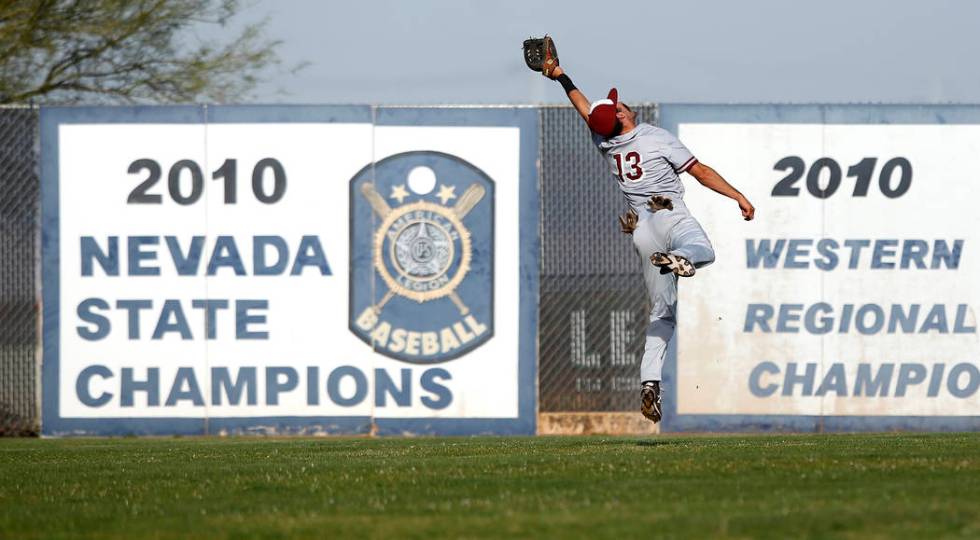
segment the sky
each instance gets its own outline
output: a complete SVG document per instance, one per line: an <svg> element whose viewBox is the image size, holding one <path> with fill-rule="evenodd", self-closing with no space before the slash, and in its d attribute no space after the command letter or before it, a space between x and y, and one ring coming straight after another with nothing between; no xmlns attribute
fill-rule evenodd
<svg viewBox="0 0 980 540"><path fill-rule="evenodd" d="M549 33L556 41L561 65L586 96L594 100L616 85L624 102L747 103L980 103L980 2L939 0L706 1L583 1L367 0L257 0L236 19L233 25L267 18L266 37L283 41L278 51L285 67L308 63L294 75L283 69L255 88L253 103L487 104L565 103L560 86L525 67L520 46L527 37Z"/></svg>

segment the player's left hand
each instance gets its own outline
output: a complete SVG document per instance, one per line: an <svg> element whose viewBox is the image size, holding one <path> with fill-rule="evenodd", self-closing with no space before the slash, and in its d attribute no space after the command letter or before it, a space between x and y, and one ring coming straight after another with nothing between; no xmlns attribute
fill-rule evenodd
<svg viewBox="0 0 980 540"><path fill-rule="evenodd" d="M754 218L755 208L746 198L743 197L738 200L739 207L741 211L744 220L750 221Z"/></svg>
<svg viewBox="0 0 980 540"><path fill-rule="evenodd" d="M622 216L618 217L621 230L625 234L632 235L637 227L638 219L638 214L631 207L628 212Z"/></svg>
<svg viewBox="0 0 980 540"><path fill-rule="evenodd" d="M540 72L546 77L555 79L561 72L555 73L555 68L559 67L559 60L557 50L553 40L550 36L546 35L542 38L535 38L531 37L523 42L523 50L525 62L530 69Z"/></svg>

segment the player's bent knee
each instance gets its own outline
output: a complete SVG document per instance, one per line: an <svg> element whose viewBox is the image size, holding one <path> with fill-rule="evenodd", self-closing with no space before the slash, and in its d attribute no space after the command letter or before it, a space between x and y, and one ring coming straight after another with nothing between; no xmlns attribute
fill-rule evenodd
<svg viewBox="0 0 980 540"><path fill-rule="evenodd" d="M712 264L715 260L715 251L711 248L707 248L703 258L695 263L695 268L700 268Z"/></svg>

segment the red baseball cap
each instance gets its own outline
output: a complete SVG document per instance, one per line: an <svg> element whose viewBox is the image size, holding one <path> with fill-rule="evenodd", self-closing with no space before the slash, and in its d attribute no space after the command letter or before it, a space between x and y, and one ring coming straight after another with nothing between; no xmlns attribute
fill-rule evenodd
<svg viewBox="0 0 980 540"><path fill-rule="evenodd" d="M606 99L598 100L591 104L588 120L588 124L591 130L602 137L609 137L613 135L618 124L616 105L618 102L618 93L616 88L612 88L609 92Z"/></svg>

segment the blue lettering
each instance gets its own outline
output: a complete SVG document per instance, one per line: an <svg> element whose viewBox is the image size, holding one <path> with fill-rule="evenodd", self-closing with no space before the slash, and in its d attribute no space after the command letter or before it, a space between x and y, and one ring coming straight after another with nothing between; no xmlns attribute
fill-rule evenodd
<svg viewBox="0 0 980 540"><path fill-rule="evenodd" d="M89 236L82 236L80 239L80 245L82 276L93 276L93 260L97 261L99 265L107 276L119 276L118 240L118 236L112 236L108 237L108 252L103 252L93 237Z"/></svg>
<svg viewBox="0 0 980 540"><path fill-rule="evenodd" d="M866 363L860 363L858 367L853 395L857 397L864 395L864 396L873 397L877 396L884 397L888 396L891 379L894 371L894 364L888 363L880 365L877 373L873 378L871 374L871 365Z"/></svg>
<svg viewBox="0 0 980 540"><path fill-rule="evenodd" d="M769 239L765 239L759 240L757 246L754 239L746 239L746 254L747 268L758 268L761 262L765 268L775 268L779 261L781 254L786 242L785 239L776 240L775 246L772 246Z"/></svg>
<svg viewBox="0 0 980 540"><path fill-rule="evenodd" d="M905 397L908 386L920 384L925 380L927 373L926 368L920 364L900 364L898 379L896 386L895 397Z"/></svg>
<svg viewBox="0 0 980 540"><path fill-rule="evenodd" d="M331 400L338 405L348 407L357 405L365 399L368 391L368 385L366 376L358 369L352 366L341 366L330 373L327 382L327 393ZM340 385L341 381L344 377L348 377L352 378L355 384L355 390L352 396L347 398L343 397L340 391Z"/></svg>
<svg viewBox="0 0 980 540"><path fill-rule="evenodd" d="M954 397L962 399L967 398L975 394L980 384L980 370L974 365L970 363L959 363L950 370L947 386L948 390ZM959 386L959 380L965 372L968 377L966 385L962 387Z"/></svg>
<svg viewBox="0 0 980 540"><path fill-rule="evenodd" d="M180 367L177 371L171 390L165 403L165 406L175 406L178 400L191 400L194 406L203 406L204 402L193 368L189 367ZM187 389L183 389L186 383Z"/></svg>
<svg viewBox="0 0 980 540"><path fill-rule="evenodd" d="M826 334L832 331L834 324L833 317L827 314L832 313L833 309L828 303L821 302L812 305L807 309L804 320L804 325L807 332L814 334ZM819 320L819 325L817 322L817 318L820 313L825 313Z"/></svg>
<svg viewBox="0 0 980 540"><path fill-rule="evenodd" d="M839 262L839 258L835 251L840 247L837 241L830 239L820 239L817 244L817 251L825 258L814 261L814 265L820 270L829 271L835 269Z"/></svg>
<svg viewBox="0 0 980 540"><path fill-rule="evenodd" d="M218 236L215 245L212 255L207 268L207 275L212 276L216 274L217 270L221 267L230 267L238 277L246 274L238 249L232 236Z"/></svg>
<svg viewBox="0 0 980 540"><path fill-rule="evenodd" d="M108 310L109 306L108 302L100 298L88 298L79 304L76 311L79 318L83 322L95 325L94 330L80 325L76 327L79 336L86 340L93 341L105 338L109 333L111 328L111 324L108 318L98 313L93 312L95 309Z"/></svg>
<svg viewBox="0 0 980 540"><path fill-rule="evenodd" d="M781 333L799 333L799 325L790 326L790 323L796 323L800 321L800 312L803 308L803 304L781 304L779 310L776 328L776 332Z"/></svg>
<svg viewBox="0 0 980 540"><path fill-rule="evenodd" d="M855 325L858 332L866 335L878 333L884 327L884 310L876 304L865 304L858 309L855 319ZM867 324L867 314L874 315L871 324Z"/></svg>
<svg viewBox="0 0 980 540"><path fill-rule="evenodd" d="M147 402L148 406L159 406L159 368L151 367L147 369L147 380L143 381L134 381L133 368L121 368L121 388L120 405L123 407L132 407L134 404L134 398L133 394L138 391L147 393Z"/></svg>
<svg viewBox="0 0 980 540"><path fill-rule="evenodd" d="M847 396L847 391L846 378L843 363L834 363L826 373L815 395L818 396L823 396L832 391L838 396Z"/></svg>
<svg viewBox="0 0 980 540"><path fill-rule="evenodd" d="M147 251L143 251L143 246L155 246L159 244L159 237L151 236L132 236L127 238L128 250L128 272L130 276L156 276L160 275L160 268L155 266L143 267L142 261L154 261L158 258L155 250Z"/></svg>
<svg viewBox="0 0 980 540"><path fill-rule="evenodd" d="M926 269L925 256L929 250L928 244L925 240L917 239L910 239L903 242L903 247L900 266L903 270L910 268L913 262L917 269Z"/></svg>
<svg viewBox="0 0 980 540"><path fill-rule="evenodd" d="M967 304L958 304L954 327L954 333L976 333L977 329L976 326L967 326L967 314L972 312ZM975 317L971 317L975 320Z"/></svg>
<svg viewBox="0 0 980 540"><path fill-rule="evenodd" d="M860 253L863 248L870 246L870 240L845 240L844 246L851 249L851 252L848 265L848 269L856 269L860 258Z"/></svg>
<svg viewBox="0 0 980 540"><path fill-rule="evenodd" d="M769 321L774 316L774 307L768 304L749 304L747 308L747 312L743 332L752 332L757 323L761 331L767 333L771 332Z"/></svg>
<svg viewBox="0 0 980 540"><path fill-rule="evenodd" d="M439 384L438 380L447 381L452 379L451 374L446 370L442 368L431 368L422 373L420 384L422 389L432 394L435 397L422 396L421 399L422 404L431 409L439 410L447 407L451 404L453 397L451 391L445 385Z"/></svg>
<svg viewBox="0 0 980 540"><path fill-rule="evenodd" d="M816 369L816 363L807 363L805 369L805 373L801 375L796 372L797 363L791 362L786 365L782 393L783 396L792 396L794 386L801 383L802 387L802 396L808 396L812 395L814 381Z"/></svg>
<svg viewBox="0 0 980 540"><path fill-rule="evenodd" d="M789 241L789 246L787 252L786 261L784 267L790 269L805 269L809 267L808 260L797 260L801 257L807 257L809 254L809 249L813 242L811 239L794 239Z"/></svg>
<svg viewBox="0 0 980 540"><path fill-rule="evenodd" d="M919 330L919 333L926 333L931 330L936 330L940 333L948 333L948 326L945 309L945 305L941 304L937 304L933 306Z"/></svg>
<svg viewBox="0 0 980 540"><path fill-rule="evenodd" d="M958 269L961 254L964 240L955 240L953 249L951 251L948 244L945 240L938 240L935 242L931 264L931 269L938 269L942 262L949 269Z"/></svg>
<svg viewBox="0 0 980 540"><path fill-rule="evenodd" d="M140 318L139 311L142 309L150 309L152 306L152 300L116 300L116 309L125 309L128 313L128 339L135 340L140 338Z"/></svg>
<svg viewBox="0 0 980 540"><path fill-rule="evenodd" d="M778 389L778 384L771 383L764 387L760 383L763 373L770 373L774 375L778 375L780 371L778 366L774 363L769 361L765 361L755 366L752 370L749 377L749 387L750 391L754 396L762 398L772 396Z"/></svg>
<svg viewBox="0 0 980 540"><path fill-rule="evenodd" d="M279 236L256 236L253 240L253 269L254 275L281 275L285 270L288 264L288 246L285 240ZM275 263L271 264L267 263L266 256L266 247L273 247L276 253Z"/></svg>
<svg viewBox="0 0 980 540"><path fill-rule="evenodd" d="M311 266L319 269L321 275L330 275L332 274L322 247L317 236L307 235L302 237L290 275L301 275L305 266Z"/></svg>
<svg viewBox="0 0 980 540"><path fill-rule="evenodd" d="M845 304L843 307L840 318L839 333L844 333L848 332L850 328L850 324L853 312L853 304Z"/></svg>
<svg viewBox="0 0 980 540"><path fill-rule="evenodd" d="M782 257L783 269L808 269L811 263L820 270L828 271L836 269L842 261L838 251L843 248L850 250L847 260L847 268L856 270L861 262L863 249L871 248L870 269L923 269L944 267L957 270L962 254L964 240L960 239L951 242L944 240L934 240L932 247L931 262L927 265L926 259L929 255L930 245L926 240L920 239L901 240L897 239L847 239L842 242L830 238L803 239L746 239L746 268L778 268Z"/></svg>
<svg viewBox="0 0 980 540"><path fill-rule="evenodd" d="M900 324L903 333L914 333L920 307L919 303L910 305L907 314L901 305L893 304L891 307L891 313L887 332L890 334L894 333Z"/></svg>
<svg viewBox="0 0 980 540"><path fill-rule="evenodd" d="M319 368L316 366L309 366L307 369L307 405L320 405L319 384Z"/></svg>
<svg viewBox="0 0 980 540"><path fill-rule="evenodd" d="M156 326L152 336L153 340L162 339L163 335L168 332L178 332L181 336L181 340L189 340L193 338L188 323L181 306L180 301L171 299L172 300L166 300L162 309ZM175 322L169 322L172 317Z"/></svg>
<svg viewBox="0 0 980 540"><path fill-rule="evenodd" d="M248 329L250 324L265 324L267 318L265 314L250 314L248 310L257 309L268 310L268 300L236 300L236 339L242 340L251 339L256 339L263 340L268 339L269 335L268 331L252 330Z"/></svg>
<svg viewBox="0 0 980 540"><path fill-rule="evenodd" d="M387 398L390 394L396 405L400 407L406 407L411 405L411 369L400 369L401 381L400 388L396 386L386 369L375 369L375 406L379 407L383 407L387 406Z"/></svg>
<svg viewBox="0 0 980 540"><path fill-rule="evenodd" d="M165 239L178 276L192 276L197 274L200 264L204 243L204 236L193 236L191 242L188 252L185 256L180 247L179 240L174 236L166 236Z"/></svg>
<svg viewBox="0 0 980 540"><path fill-rule="evenodd" d="M217 406L222 404L222 390L228 398L229 405L239 405L244 392L247 397L245 402L249 405L257 405L257 373L255 367L243 367L239 369L234 383L232 383L229 369L215 367L211 369L212 387L212 404Z"/></svg>
<svg viewBox="0 0 980 540"><path fill-rule="evenodd" d="M894 248L898 245L898 240L886 239L884 240L877 240L874 245L871 267L873 269L893 269L895 266L894 262L884 260L885 257L894 257L896 252Z"/></svg>
<svg viewBox="0 0 980 540"><path fill-rule="evenodd" d="M945 368L945 364L934 364L932 374L929 385L927 395L929 397L937 397L942 383L942 378Z"/></svg>
<svg viewBox="0 0 980 540"><path fill-rule="evenodd" d="M197 299L192 301L192 308L205 310L205 319L206 339L212 340L216 338L216 312L220 309L227 309L229 304L227 300L221 299L207 299L205 300Z"/></svg>
<svg viewBox="0 0 980 540"><path fill-rule="evenodd" d="M298 374L295 369L288 367L266 367L265 371L266 387L266 405L279 405L279 393L291 391L297 387L298 383ZM281 380L279 376L285 376L285 380Z"/></svg>
<svg viewBox="0 0 980 540"><path fill-rule="evenodd" d="M93 365L85 368L81 371L76 381L76 394L80 402L87 407L100 407L106 404L112 399L113 395L108 392L104 392L97 397L93 397L90 392L90 379L94 376L98 376L104 379L109 379L113 377L113 373L108 367L101 365Z"/></svg>

